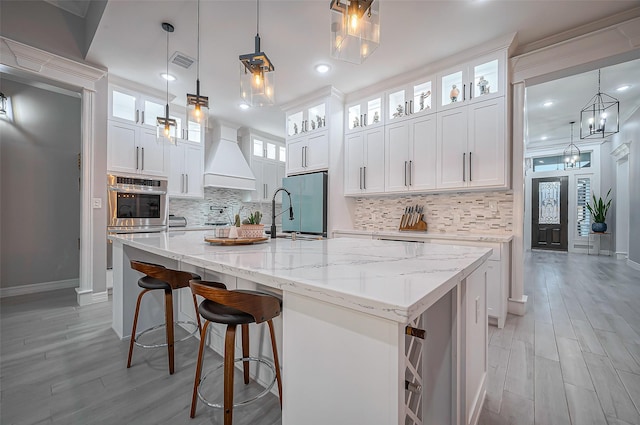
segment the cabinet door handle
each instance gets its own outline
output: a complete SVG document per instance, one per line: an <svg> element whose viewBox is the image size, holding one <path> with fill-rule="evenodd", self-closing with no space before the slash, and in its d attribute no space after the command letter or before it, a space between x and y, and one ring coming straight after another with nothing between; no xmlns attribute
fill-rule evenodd
<svg viewBox="0 0 640 425"><path fill-rule="evenodd" d="M407 161L405 161L404 164L404 185L407 186Z"/></svg>
<svg viewBox="0 0 640 425"><path fill-rule="evenodd" d="M185 193L188 193L189 191L189 185L188 174L185 174L185 180L186 182L185 187L186 185Z"/></svg>
<svg viewBox="0 0 640 425"><path fill-rule="evenodd" d="M144 166L145 155L144 154L144 147L142 147L141 150L142 161L141 162L141 168L143 171L145 167Z"/></svg>
<svg viewBox="0 0 640 425"><path fill-rule="evenodd" d="M408 105L408 103L409 102L405 101L405 107L404 112L406 116L408 113L407 109Z"/></svg>
<svg viewBox="0 0 640 425"><path fill-rule="evenodd" d="M467 181L466 180L466 153L463 153L463 182Z"/></svg>
<svg viewBox="0 0 640 425"><path fill-rule="evenodd" d="M367 117L367 113L365 113L364 116L364 125L367 126L368 124Z"/></svg>
<svg viewBox="0 0 640 425"><path fill-rule="evenodd" d="M142 111L141 114L142 119L141 123L144 124L145 122L145 111Z"/></svg>
<svg viewBox="0 0 640 425"><path fill-rule="evenodd" d="M409 186L412 186L412 160L410 160L409 163Z"/></svg>
<svg viewBox="0 0 640 425"><path fill-rule="evenodd" d="M471 81L470 84L470 99L473 99L473 85Z"/></svg>
<svg viewBox="0 0 640 425"><path fill-rule="evenodd" d="M362 167L360 167L359 170L359 187L361 191L362 189Z"/></svg>
<svg viewBox="0 0 640 425"><path fill-rule="evenodd" d="M366 166L364 166L363 169L363 189L366 190Z"/></svg>
<svg viewBox="0 0 640 425"><path fill-rule="evenodd" d="M472 152L469 152L469 180L471 183L472 179Z"/></svg>
<svg viewBox="0 0 640 425"><path fill-rule="evenodd" d="M184 174L181 174L181 184L180 193L184 193Z"/></svg>
<svg viewBox="0 0 640 425"><path fill-rule="evenodd" d="M411 114L413 114L413 100L410 100L409 103L409 109Z"/></svg>
<svg viewBox="0 0 640 425"><path fill-rule="evenodd" d="M139 168L139 147L136 147L136 170L140 169Z"/></svg>
<svg viewBox="0 0 640 425"><path fill-rule="evenodd" d="M139 110L136 109L135 116L135 122L138 123L139 121Z"/></svg>
<svg viewBox="0 0 640 425"><path fill-rule="evenodd" d="M463 84L463 101L466 100L466 84L467 83Z"/></svg>

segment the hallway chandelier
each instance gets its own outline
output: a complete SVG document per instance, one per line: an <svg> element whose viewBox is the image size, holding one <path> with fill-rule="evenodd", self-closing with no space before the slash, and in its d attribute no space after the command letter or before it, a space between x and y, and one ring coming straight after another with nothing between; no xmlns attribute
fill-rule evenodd
<svg viewBox="0 0 640 425"><path fill-rule="evenodd" d="M166 96L165 117L157 117L157 139L166 138L170 143L174 143L177 135L177 124L175 119L170 118L169 109L169 81L167 78L166 83ZM167 33L166 49L167 53L167 76L169 73L169 33L174 32L174 26L163 21L162 26L163 30Z"/></svg>
<svg viewBox="0 0 640 425"><path fill-rule="evenodd" d="M564 169L567 170L575 168L580 168L580 159L581 153L579 149L573 142L573 126L575 123L575 121L570 122L571 126L571 136L570 143L564 151L563 153L564 163Z"/></svg>
<svg viewBox="0 0 640 425"><path fill-rule="evenodd" d="M259 106L271 105L275 103L275 94L274 90L275 74L275 69L273 64L264 52L260 51L259 20L259 1L256 0L257 14L255 44L255 52L238 56L241 63L240 70L240 80L241 96L245 103L254 107Z"/></svg>
<svg viewBox="0 0 640 425"><path fill-rule="evenodd" d="M331 56L337 59L357 64L362 63L380 44L380 26L379 3L374 0L331 0L330 6L331 14Z"/></svg>
<svg viewBox="0 0 640 425"><path fill-rule="evenodd" d="M201 129L207 127L209 102L208 97L200 95L200 82L199 78L200 62L200 0L198 0L197 7L197 69L196 94L187 94L187 130L194 126Z"/></svg>
<svg viewBox="0 0 640 425"><path fill-rule="evenodd" d="M598 92L581 111L580 118L580 138L585 139L604 138L619 132L619 101L611 96L601 92L600 86L601 80L601 70L598 70Z"/></svg>

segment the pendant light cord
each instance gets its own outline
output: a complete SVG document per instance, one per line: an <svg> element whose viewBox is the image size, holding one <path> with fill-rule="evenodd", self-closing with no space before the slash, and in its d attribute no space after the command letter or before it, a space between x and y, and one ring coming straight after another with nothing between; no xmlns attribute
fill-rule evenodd
<svg viewBox="0 0 640 425"><path fill-rule="evenodd" d="M169 65L169 45L168 47L169 39L169 32L167 29L166 34L167 32L166 41L166 50L167 56L166 54L167 59L166 70L167 77L169 77L169 71L168 73ZM167 112L166 117L168 120L168 98L169 82L169 78L167 78L166 84L166 88L167 92L166 92Z"/></svg>
<svg viewBox="0 0 640 425"><path fill-rule="evenodd" d="M257 19L256 22L256 32L258 36L259 34L259 0L256 0Z"/></svg>
<svg viewBox="0 0 640 425"><path fill-rule="evenodd" d="M200 56L200 22L199 18L200 14L200 0L198 0L197 7L197 33L198 31L197 38L197 61L198 59L197 68L197 80L199 81ZM199 97L199 90L197 94Z"/></svg>

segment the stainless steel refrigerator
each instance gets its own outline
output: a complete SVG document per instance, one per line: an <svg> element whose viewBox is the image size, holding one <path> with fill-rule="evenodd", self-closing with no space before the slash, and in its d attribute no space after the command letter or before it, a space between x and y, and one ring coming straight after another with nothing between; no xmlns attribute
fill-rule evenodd
<svg viewBox="0 0 640 425"><path fill-rule="evenodd" d="M295 232L318 235L327 236L327 172L320 172L288 177L283 178L283 187L288 190L291 194L292 205L294 214L294 220L290 220L286 216L282 221L282 228L284 232ZM282 197L282 209L288 208L288 200L286 196Z"/></svg>

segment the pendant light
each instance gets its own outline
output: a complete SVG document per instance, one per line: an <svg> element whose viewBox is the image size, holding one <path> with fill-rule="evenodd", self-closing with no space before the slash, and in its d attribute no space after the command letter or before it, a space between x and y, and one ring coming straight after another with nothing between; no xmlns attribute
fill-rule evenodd
<svg viewBox="0 0 640 425"><path fill-rule="evenodd" d="M177 127L175 119L170 118L169 109L169 81L167 78L166 83L166 98L165 117L157 117L157 139L159 140L163 138L167 139L170 143L175 144L177 133ZM167 33L166 49L167 53L167 67L166 74L169 75L169 33L174 32L174 26L163 21L162 26L163 30Z"/></svg>
<svg viewBox="0 0 640 425"><path fill-rule="evenodd" d="M257 23L256 27L257 31L255 38L255 52L238 56L241 63L240 70L240 80L241 96L246 104L256 107L257 106L273 105L275 102L275 93L274 89L275 75L275 70L274 66L265 53L260 51L259 20L259 2L256 0L257 10Z"/></svg>
<svg viewBox="0 0 640 425"><path fill-rule="evenodd" d="M373 0L331 0L330 4L331 16L331 56L337 59L353 63L360 64L380 45L380 28L379 1Z"/></svg>
<svg viewBox="0 0 640 425"><path fill-rule="evenodd" d="M573 126L575 123L575 121L570 122L571 126L571 136L570 143L564 151L563 153L564 163L564 169L566 170L576 168L580 168L580 159L581 153L579 149L573 142Z"/></svg>
<svg viewBox="0 0 640 425"><path fill-rule="evenodd" d="M200 14L200 0L198 0L197 5L197 71L196 94L187 94L187 110L188 114L187 125L187 130L199 132L203 129L207 127L209 109L209 102L208 97L200 95L200 82L199 78L200 60L200 22L199 18Z"/></svg>
<svg viewBox="0 0 640 425"><path fill-rule="evenodd" d="M600 88L601 78L601 71L598 69L598 92L582 110L580 116L581 120L580 127L580 138L585 139L604 138L619 132L619 101L611 96L601 92Z"/></svg>

